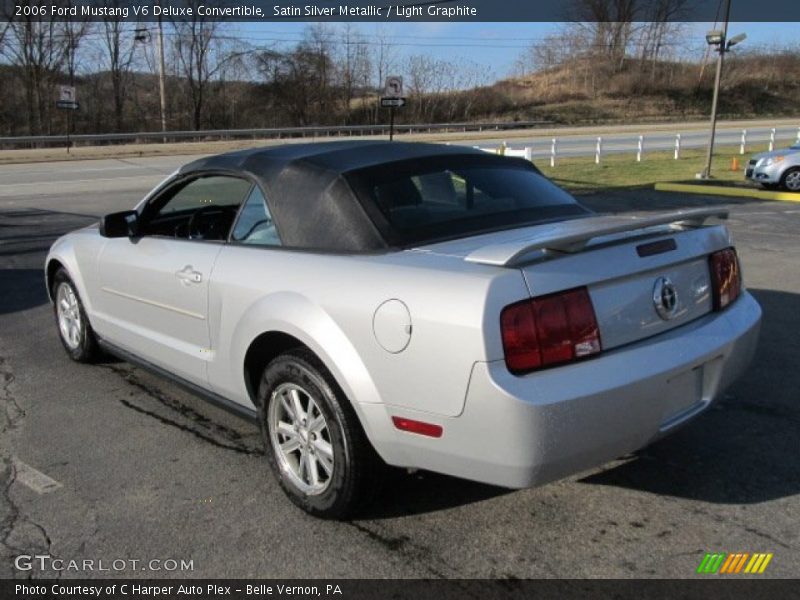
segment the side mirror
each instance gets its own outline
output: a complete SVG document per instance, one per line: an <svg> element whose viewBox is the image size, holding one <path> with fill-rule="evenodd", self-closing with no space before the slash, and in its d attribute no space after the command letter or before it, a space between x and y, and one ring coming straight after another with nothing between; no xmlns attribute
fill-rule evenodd
<svg viewBox="0 0 800 600"><path fill-rule="evenodd" d="M107 214L100 219L99 231L102 236L108 238L131 237L136 236L138 229L138 212L131 210Z"/></svg>

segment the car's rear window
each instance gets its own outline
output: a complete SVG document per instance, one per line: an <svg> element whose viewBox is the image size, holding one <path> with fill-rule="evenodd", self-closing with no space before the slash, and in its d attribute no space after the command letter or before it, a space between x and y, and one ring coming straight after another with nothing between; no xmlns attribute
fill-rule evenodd
<svg viewBox="0 0 800 600"><path fill-rule="evenodd" d="M359 193L368 195L368 202L376 207L390 229L395 243L416 243L479 233L489 230L508 228L585 214L587 210L580 206L572 196L552 183L534 169L514 164L481 164L475 161L463 166L461 159L448 163L438 158L436 166L426 163L390 169L371 169L360 174Z"/></svg>

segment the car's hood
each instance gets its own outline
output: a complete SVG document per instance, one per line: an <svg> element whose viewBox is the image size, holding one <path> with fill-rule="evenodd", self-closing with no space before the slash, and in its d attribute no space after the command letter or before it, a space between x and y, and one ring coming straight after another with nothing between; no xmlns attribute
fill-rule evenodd
<svg viewBox="0 0 800 600"><path fill-rule="evenodd" d="M768 158L772 158L778 156L796 155L800 155L800 149L789 148L785 148L767 152L759 153L751 156L751 160L759 160Z"/></svg>

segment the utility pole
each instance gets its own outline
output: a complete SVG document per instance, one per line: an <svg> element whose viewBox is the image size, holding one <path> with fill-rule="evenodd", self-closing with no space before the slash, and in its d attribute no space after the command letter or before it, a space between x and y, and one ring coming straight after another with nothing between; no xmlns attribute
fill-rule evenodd
<svg viewBox="0 0 800 600"><path fill-rule="evenodd" d="M166 113L165 77L165 69L164 46L163 33L162 18L159 14L158 23L158 40L159 62L159 84L160 100L161 124L162 132L167 132ZM166 142L166 138L164 138L164 142Z"/></svg>
<svg viewBox="0 0 800 600"><path fill-rule="evenodd" d="M711 113L711 126L705 166L701 174L701 179L706 179L710 178L711 174L717 115L717 109L721 77L723 66L724 56L727 50L727 35L731 4L731 0L726 0L725 16L721 36L719 41L718 48L719 55L717 61ZM708 40L710 45L712 40Z"/></svg>

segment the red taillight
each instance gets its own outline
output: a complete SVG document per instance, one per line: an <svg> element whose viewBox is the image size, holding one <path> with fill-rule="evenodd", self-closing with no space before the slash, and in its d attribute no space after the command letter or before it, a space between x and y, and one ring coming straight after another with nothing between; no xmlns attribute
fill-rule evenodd
<svg viewBox="0 0 800 600"><path fill-rule="evenodd" d="M393 416L392 421L397 429L431 437L438 438L442 436L443 432L443 428L438 425L395 416Z"/></svg>
<svg viewBox="0 0 800 600"><path fill-rule="evenodd" d="M738 298L741 292L741 275L736 251L732 247L710 254L709 261L710 271L713 290L713 304L715 310L722 310Z"/></svg>
<svg viewBox="0 0 800 600"><path fill-rule="evenodd" d="M512 373L522 373L539 368L564 363L601 352L601 343L594 310L586 287L571 290L520 302L505 308L501 314L501 331L506 363Z"/></svg>

